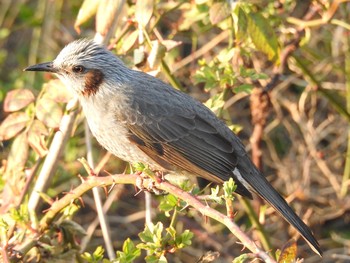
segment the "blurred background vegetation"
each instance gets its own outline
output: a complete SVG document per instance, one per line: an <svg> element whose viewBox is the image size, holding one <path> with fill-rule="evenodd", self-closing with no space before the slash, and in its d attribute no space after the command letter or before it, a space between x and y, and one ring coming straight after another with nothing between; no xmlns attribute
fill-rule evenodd
<svg viewBox="0 0 350 263"><path fill-rule="evenodd" d="M53 201L62 197L80 182L79 174L86 176L86 172L77 159L87 155L83 116L80 112L72 117L74 121L62 153L52 169L53 177L47 179L45 190L40 195L41 201L32 212L28 207L28 201L33 193L33 188L63 117L68 116L71 110L67 104L71 97L50 74L33 74L21 72L26 66L52 60L67 43L82 37L100 39L130 66L157 76L201 101L217 113L243 140L255 163L312 229L324 250L323 262L350 262L350 207L349 188L350 166L350 41L350 2L342 0L219 1L209 0L182 1L140 0L136 1L26 0L1 0L0 19L0 100L2 104L0 134L2 144L0 230L3 261L19 257L18 261L31 262L99 262L104 253L96 248L105 246L101 235L92 194L88 192L63 211L50 229L38 233L35 221L40 219ZM152 198L153 222L161 221L167 227L171 222L180 234L189 229L194 235L191 245L163 252L169 262L205 262L203 256L211 256L214 262L229 262L244 254L247 262L255 257L236 243L237 239L220 224L207 220L193 209L182 209L174 223L168 215L157 208L164 197ZM143 262L145 256L124 242L129 237L135 245L140 243L139 233L144 230L144 194L136 194L134 187L117 185L108 196L101 195L109 208L107 212L114 249L121 251L123 243L128 245L137 262ZM255 213L264 230L257 230L252 220L252 210L247 207L244 201L236 199L234 203L235 220L258 244L263 243L260 232L264 232L269 244L263 247L273 254L284 246L290 238L297 238L296 233L270 208L258 200L252 202ZM102 169L114 174L131 171L129 165L109 155L93 140L93 159L104 164ZM320 262L320 258L312 253L304 241L298 240L298 257L308 262ZM224 211L224 207L210 202L210 205ZM20 255L17 250L28 252ZM88 251L84 258L79 255Z"/></svg>

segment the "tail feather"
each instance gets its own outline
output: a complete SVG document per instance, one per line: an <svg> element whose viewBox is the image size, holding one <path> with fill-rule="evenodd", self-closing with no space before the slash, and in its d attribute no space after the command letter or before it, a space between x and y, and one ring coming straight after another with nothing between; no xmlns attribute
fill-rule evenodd
<svg viewBox="0 0 350 263"><path fill-rule="evenodd" d="M318 242L313 235L310 229L299 217L291 208L282 196L274 189L263 175L257 170L253 164L249 167L238 167L235 171L236 174L238 169L240 174L241 183L249 189L252 190L271 205L283 218L295 228L308 243L315 253L321 256L322 252L320 246ZM240 163L241 165L244 163Z"/></svg>

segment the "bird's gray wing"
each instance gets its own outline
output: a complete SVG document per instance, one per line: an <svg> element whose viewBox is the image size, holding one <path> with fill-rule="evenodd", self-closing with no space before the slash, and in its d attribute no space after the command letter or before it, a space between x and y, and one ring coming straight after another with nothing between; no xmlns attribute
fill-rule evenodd
<svg viewBox="0 0 350 263"><path fill-rule="evenodd" d="M224 123L217 119L211 111L198 102L186 95L176 91L163 83L151 78L144 76L150 88L159 90L151 92L147 89L146 83L141 83L142 89L138 89L134 96L128 96L133 98L126 113L121 116L120 121L124 121L129 131L129 139L155 161L166 169L172 170L181 169L198 175L215 182L221 182L233 177L237 185L237 193L252 198L251 194L248 190L254 191L275 208L288 222L294 226L309 243L316 253L322 254L319 244L308 227L289 206L286 202L254 165L248 157L240 140L228 129Z"/></svg>
<svg viewBox="0 0 350 263"><path fill-rule="evenodd" d="M149 103L148 99L140 98L133 101L132 110L122 116L118 119L124 121L128 129L130 141L135 144L150 157L161 166L168 170L185 171L205 178L211 181L219 183L229 179L231 177L235 177L232 172L235 168L237 164L237 158L234 145L228 140L218 131L218 127L225 127L224 123L220 121L210 112L208 116L199 112L176 105L162 105ZM241 183L236 177L237 193L247 197L252 198L251 193ZM201 116L212 117L215 124Z"/></svg>

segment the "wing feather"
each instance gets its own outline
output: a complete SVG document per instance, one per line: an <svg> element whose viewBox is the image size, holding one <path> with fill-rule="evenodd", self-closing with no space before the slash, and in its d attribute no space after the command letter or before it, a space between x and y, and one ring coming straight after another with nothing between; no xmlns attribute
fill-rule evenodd
<svg viewBox="0 0 350 263"><path fill-rule="evenodd" d="M197 114L191 118L178 115L174 118L163 118L143 123L134 123L128 125L130 140L138 145L139 148L150 156L153 160L166 169L175 170L183 170L197 175L218 183L227 180L231 177L234 176L232 172L237 164L237 158L233 150L232 144L223 137L214 127L210 125ZM237 192L247 197L252 198L250 193L237 179L238 185Z"/></svg>

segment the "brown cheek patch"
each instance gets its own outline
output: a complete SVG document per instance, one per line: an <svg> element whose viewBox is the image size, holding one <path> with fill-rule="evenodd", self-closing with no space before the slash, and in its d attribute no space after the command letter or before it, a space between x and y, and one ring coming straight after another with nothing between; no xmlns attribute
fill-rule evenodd
<svg viewBox="0 0 350 263"><path fill-rule="evenodd" d="M98 90L103 81L104 77L104 75L100 70L94 69L92 70L90 70L85 76L85 81L84 85L85 85L83 92L82 90L82 95L88 97L95 94Z"/></svg>

